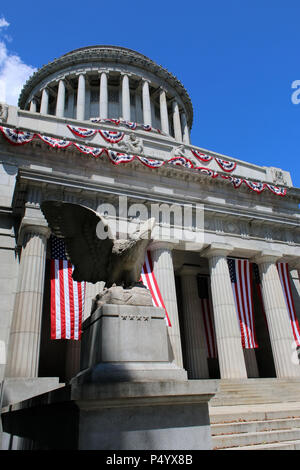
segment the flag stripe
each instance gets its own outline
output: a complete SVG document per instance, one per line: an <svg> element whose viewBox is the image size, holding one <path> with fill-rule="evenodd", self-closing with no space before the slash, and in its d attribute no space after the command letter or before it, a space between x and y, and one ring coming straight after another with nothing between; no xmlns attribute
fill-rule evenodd
<svg viewBox="0 0 300 470"><path fill-rule="evenodd" d="M52 257L50 267L50 291L51 295L50 302L51 330L51 339L74 339L79 340L81 337L81 329L85 290L85 282L75 282L72 277L74 266L65 258L64 245L62 240L52 236L51 245Z"/></svg>
<svg viewBox="0 0 300 470"><path fill-rule="evenodd" d="M154 274L151 253L147 252L145 257L145 261L142 270L141 275L141 279L144 285L150 290L152 297L153 305L163 308L165 310L166 322L168 326L171 326L170 318L169 317L157 282L156 278Z"/></svg>
<svg viewBox="0 0 300 470"><path fill-rule="evenodd" d="M289 314L294 338L297 346L300 346L300 329L298 320L296 316L294 302L291 289L291 283L289 274L288 263L277 263L278 272L282 287L287 308Z"/></svg>
<svg viewBox="0 0 300 470"><path fill-rule="evenodd" d="M254 322L253 301L251 267L249 261L244 259L228 259L228 263L230 272L232 287L237 314L240 323L241 339L243 348L250 349L257 348L257 345Z"/></svg>

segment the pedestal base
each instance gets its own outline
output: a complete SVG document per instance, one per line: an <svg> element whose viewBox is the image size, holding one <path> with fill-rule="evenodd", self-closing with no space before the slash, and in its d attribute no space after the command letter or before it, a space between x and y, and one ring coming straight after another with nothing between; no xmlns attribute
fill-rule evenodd
<svg viewBox="0 0 300 470"><path fill-rule="evenodd" d="M176 382L131 383L127 382L111 384L87 384L64 389L37 397L18 406L13 406L11 410L3 414L3 427L5 432L25 438L27 445L30 440L34 449L118 450L207 450L212 448L208 407L208 401L216 393L217 385L215 381L194 381Z"/></svg>

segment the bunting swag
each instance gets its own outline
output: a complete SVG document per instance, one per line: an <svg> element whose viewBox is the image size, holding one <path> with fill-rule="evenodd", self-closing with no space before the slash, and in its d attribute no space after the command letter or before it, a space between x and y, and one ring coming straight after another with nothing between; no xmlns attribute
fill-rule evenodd
<svg viewBox="0 0 300 470"><path fill-rule="evenodd" d="M66 339L81 340L81 334L82 315L84 306L85 286L85 282L77 282L72 279L73 266L66 258L64 240L51 235L50 240L51 251L50 270L50 303L51 325L51 339L55 340L60 339Z"/></svg>
<svg viewBox="0 0 300 470"><path fill-rule="evenodd" d="M0 126L0 129L2 133L6 140L8 140L10 144L17 145L23 145L31 141L32 141L35 136L35 134L30 132L26 132L20 131L17 129L13 129L5 127Z"/></svg>
<svg viewBox="0 0 300 470"><path fill-rule="evenodd" d="M211 304L209 297L208 281L207 277L199 276L198 279L198 292L200 300L204 327L206 339L207 353L207 358L217 358L217 345L216 340L214 323L212 311Z"/></svg>
<svg viewBox="0 0 300 470"><path fill-rule="evenodd" d="M249 188L254 191L258 193L259 195L263 190L264 192L265 187L266 187L265 183L257 182L250 181L245 179L244 181Z"/></svg>
<svg viewBox="0 0 300 470"><path fill-rule="evenodd" d="M213 178L214 178L218 177L218 173L216 171L209 169L205 167L194 167L194 169L200 171L202 173L212 177Z"/></svg>
<svg viewBox="0 0 300 470"><path fill-rule="evenodd" d="M227 179L232 183L235 189L239 188L243 182L244 180L241 178L226 175L222 175L221 174L222 178Z"/></svg>
<svg viewBox="0 0 300 470"><path fill-rule="evenodd" d="M122 153L120 153L110 150L109 150L105 153L107 153L109 157L111 162L115 165L119 165L121 163L128 163L134 160L135 158L135 156Z"/></svg>
<svg viewBox="0 0 300 470"><path fill-rule="evenodd" d="M125 133L123 132L117 132L113 131L101 130L99 128L99 132L100 134L103 138L106 141L114 144L120 142L124 137Z"/></svg>
<svg viewBox="0 0 300 470"><path fill-rule="evenodd" d="M97 130L84 128L68 125L67 126L71 131L73 134L81 138L88 138L94 136L97 132Z"/></svg>
<svg viewBox="0 0 300 470"><path fill-rule="evenodd" d="M167 163L178 166L182 166L186 168L190 168L190 169L194 167L193 163L188 159L187 158L182 156L183 157L174 157L167 161Z"/></svg>
<svg viewBox="0 0 300 470"><path fill-rule="evenodd" d="M232 172L236 167L236 162L231 162L223 160L220 158L215 157L215 159L217 163L223 171L228 172Z"/></svg>
<svg viewBox="0 0 300 470"><path fill-rule="evenodd" d="M168 314L158 285L153 270L153 265L151 255L149 251L146 254L144 264L142 268L141 276L141 280L145 287L146 287L150 290L152 297L152 301L154 306L163 308L165 311L165 317L167 325L171 328L171 323Z"/></svg>
<svg viewBox="0 0 300 470"><path fill-rule="evenodd" d="M158 168L164 165L164 163L166 162L153 159L149 159L145 157L137 156L138 160L146 166L153 169L156 168Z"/></svg>
<svg viewBox="0 0 300 470"><path fill-rule="evenodd" d="M240 325L242 343L242 347L246 349L253 349L258 347L256 340L254 325L253 304L251 271L250 268L250 263L248 260L228 258L228 263L234 297L235 303Z"/></svg>
<svg viewBox="0 0 300 470"><path fill-rule="evenodd" d="M80 143L38 134L0 126L0 130L6 140L13 145L23 145L30 142L35 138L39 138L48 145L53 148L64 149L73 145L79 152L96 158L106 153L112 163L116 164L132 162L135 158L144 165L152 169L157 169L165 165L169 164L199 171L203 174L215 178L219 176L230 181L233 185L235 189L239 188L243 182L253 191L260 193L266 188L270 190L273 194L280 196L285 196L287 192L286 188L278 187L270 184L252 181L219 173L206 167L195 167L193 163L185 157L174 157L168 160L159 160L138 156L124 154L110 150L105 147L92 147L80 144ZM113 133L109 131L101 131L109 134L112 140L118 139L117 134L122 138L123 132L117 132Z"/></svg>
<svg viewBox="0 0 300 470"><path fill-rule="evenodd" d="M90 155L96 158L100 156L104 153L106 153L106 150L103 148L99 148L86 146L81 144L78 144L74 142L73 145L82 153L88 155Z"/></svg>
<svg viewBox="0 0 300 470"><path fill-rule="evenodd" d="M213 158L212 156L204 154L197 150L193 149L191 149L191 151L195 157L203 162L208 162L212 160Z"/></svg>
<svg viewBox="0 0 300 470"><path fill-rule="evenodd" d="M38 134L39 138L43 141L49 145L53 148L60 148L60 149L69 147L72 143L70 141L62 139L59 139L43 135Z"/></svg>
<svg viewBox="0 0 300 470"><path fill-rule="evenodd" d="M279 262L281 263L277 263L277 267L282 287L287 308L290 318L293 334L295 341L297 346L300 346L300 329L298 321L296 314L294 302L291 289L291 285L288 266L288 263Z"/></svg>

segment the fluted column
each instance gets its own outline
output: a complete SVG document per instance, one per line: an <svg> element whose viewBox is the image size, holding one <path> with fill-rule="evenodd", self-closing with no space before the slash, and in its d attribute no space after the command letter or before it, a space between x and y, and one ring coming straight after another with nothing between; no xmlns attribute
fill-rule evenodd
<svg viewBox="0 0 300 470"><path fill-rule="evenodd" d="M172 104L173 116L174 135L176 141L182 142L182 136L181 123L180 119L179 108L178 104L176 100L173 100Z"/></svg>
<svg viewBox="0 0 300 470"><path fill-rule="evenodd" d="M84 74L80 74L78 78L78 82L77 101L77 108L76 119L79 120L84 120L85 116L85 97L86 89L85 76Z"/></svg>
<svg viewBox="0 0 300 470"><path fill-rule="evenodd" d="M184 113L181 114L181 118L183 133L183 142L186 144L190 144L190 135L189 128L187 122L186 114Z"/></svg>
<svg viewBox="0 0 300 470"><path fill-rule="evenodd" d="M142 85L142 90L143 110L143 120L145 125L152 125L151 110L151 106L149 88L149 82L145 80Z"/></svg>
<svg viewBox="0 0 300 470"><path fill-rule="evenodd" d="M300 376L300 365L295 365L292 360L292 345L294 341L291 324L287 307L285 302L284 295L276 265L276 261L280 259L282 255L278 252L271 251L267 252L262 252L254 261L258 264L261 279L263 302L267 321L277 378L291 378Z"/></svg>
<svg viewBox="0 0 300 470"><path fill-rule="evenodd" d="M177 366L182 367L183 364L179 322L178 313L176 291L174 271L172 256L172 245L168 243L156 242L150 246L152 255L153 267L155 276L171 322L171 327L167 327L173 354L173 359Z"/></svg>
<svg viewBox="0 0 300 470"><path fill-rule="evenodd" d="M191 379L202 379L209 378L209 372L207 358L206 340L202 313L200 301L198 293L197 277L196 276L198 271L196 267L183 266L180 272L182 293L183 320L184 324L184 328L185 346L188 376Z"/></svg>
<svg viewBox="0 0 300 470"><path fill-rule="evenodd" d="M14 310L11 328L8 359L6 370L6 377L37 377L38 373L39 353L43 299L45 266L47 241L50 232L48 228L43 226L32 226L24 226L21 236L23 236L21 257L17 290L15 300Z"/></svg>
<svg viewBox="0 0 300 470"><path fill-rule="evenodd" d="M168 111L167 106L166 91L163 89L161 89L160 92L160 112L161 126L161 130L167 134L169 134L169 126Z"/></svg>
<svg viewBox="0 0 300 470"><path fill-rule="evenodd" d="M242 346L240 329L233 294L227 260L227 256L232 250L231 246L224 244L214 243L201 256L208 257L211 282L211 290L214 316L216 337L221 378L224 379L238 379L247 378L247 374Z"/></svg>
<svg viewBox="0 0 300 470"><path fill-rule="evenodd" d="M42 91L42 96L41 100L40 113L43 114L48 114L49 96L49 92L47 88L44 88Z"/></svg>
<svg viewBox="0 0 300 470"><path fill-rule="evenodd" d="M65 98L65 83L63 79L62 79L60 80L59 81L58 90L56 108L56 116L58 117L62 117L64 116Z"/></svg>
<svg viewBox="0 0 300 470"><path fill-rule="evenodd" d="M122 78L122 116L124 120L129 121L130 121L130 95L129 80L129 76L125 73Z"/></svg>
<svg viewBox="0 0 300 470"><path fill-rule="evenodd" d="M107 119L108 117L108 83L107 72L101 72L100 77L100 84L99 103L99 107L100 107L99 111L99 115L101 119Z"/></svg>
<svg viewBox="0 0 300 470"><path fill-rule="evenodd" d="M36 100L33 98L30 102L30 112L36 112L37 108Z"/></svg>

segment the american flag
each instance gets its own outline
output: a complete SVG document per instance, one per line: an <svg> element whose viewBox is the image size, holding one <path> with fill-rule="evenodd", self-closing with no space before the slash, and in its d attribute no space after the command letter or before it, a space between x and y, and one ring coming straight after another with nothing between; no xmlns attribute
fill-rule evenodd
<svg viewBox="0 0 300 470"><path fill-rule="evenodd" d="M151 253L148 251L146 254L144 264L142 268L141 276L141 280L145 286L150 290L152 297L152 301L154 306L163 308L165 311L165 317L167 325L171 328L171 323L158 285L156 278L154 274Z"/></svg>
<svg viewBox="0 0 300 470"><path fill-rule="evenodd" d="M256 340L254 325L254 323L252 289L252 284L250 262L244 259L236 259L228 258L228 264L236 308L240 325L242 342L243 348L249 349L253 349L258 347Z"/></svg>
<svg viewBox="0 0 300 470"><path fill-rule="evenodd" d="M50 301L51 323L51 339L70 339L79 340L81 337L82 314L84 305L85 283L81 282L73 281L72 274L74 268L66 257L64 240L51 235L50 241L51 253L50 276L50 289L51 297Z"/></svg>
<svg viewBox="0 0 300 470"><path fill-rule="evenodd" d="M288 312L290 317L291 324L294 338L297 346L300 346L300 332L299 323L296 314L294 302L291 289L291 285L288 266L288 263L279 262L281 263L277 263L277 268L281 283Z"/></svg>
<svg viewBox="0 0 300 470"><path fill-rule="evenodd" d="M198 276L198 293L200 300L203 320L206 338L207 352L207 358L217 358L217 347L216 340L214 323L211 304L209 294L208 282L208 278L204 276Z"/></svg>

